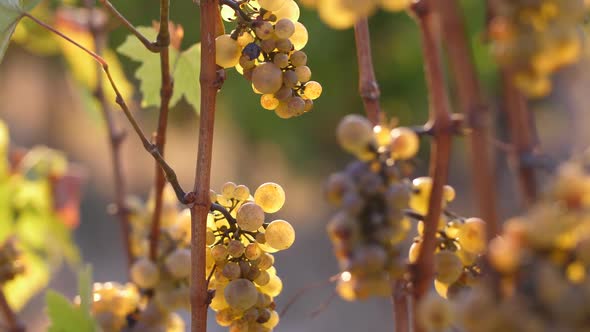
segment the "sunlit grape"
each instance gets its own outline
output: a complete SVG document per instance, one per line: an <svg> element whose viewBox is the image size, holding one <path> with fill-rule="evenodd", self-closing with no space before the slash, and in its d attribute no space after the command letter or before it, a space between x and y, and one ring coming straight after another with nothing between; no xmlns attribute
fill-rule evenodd
<svg viewBox="0 0 590 332"><path fill-rule="evenodd" d="M266 213L275 213L281 209L285 202L285 192L281 186L275 183L270 182L260 185L255 192L254 197L256 204L260 206Z"/></svg>
<svg viewBox="0 0 590 332"><path fill-rule="evenodd" d="M268 245L278 250L284 250L289 248L294 243L295 239L295 232L291 224L286 221L282 220L275 220L268 225L265 232L266 242Z"/></svg>
<svg viewBox="0 0 590 332"><path fill-rule="evenodd" d="M230 282L226 287L224 291L224 295L227 302L232 308L239 310L245 310L253 306L257 302L258 296L258 292L256 288L252 282L246 279L237 279Z"/></svg>

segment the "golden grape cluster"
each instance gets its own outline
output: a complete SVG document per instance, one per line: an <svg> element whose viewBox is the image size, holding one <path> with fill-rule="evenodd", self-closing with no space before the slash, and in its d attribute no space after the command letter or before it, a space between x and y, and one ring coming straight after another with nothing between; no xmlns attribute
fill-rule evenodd
<svg viewBox="0 0 590 332"><path fill-rule="evenodd" d="M326 184L326 192L328 201L340 210L329 221L327 228L342 272L337 289L341 297L347 300L363 299L372 296L387 296L391 294L391 282L402 277L406 270L406 264L403 252L403 243L411 228L410 221L404 216L404 209L408 209L412 184L404 179L397 162L412 158L418 152L419 140L416 134L410 129L401 127L395 128L385 124L375 126L364 117L357 115L348 115L340 123L337 130L338 141L343 148L356 156L359 160L350 163L345 170L331 175Z"/></svg>
<svg viewBox="0 0 590 332"><path fill-rule="evenodd" d="M265 214L278 213L285 201L285 193L280 185L273 183L266 183L257 188L252 197L248 187L229 182L224 185L220 194L211 191L211 200L214 204L214 211L208 220L207 239L207 262L206 266L210 279L209 288L215 292L210 306L216 313L216 320L220 325L229 327L231 332L263 332L272 331L279 322L279 316L275 309L274 298L279 295L283 287L281 279L277 276L272 253L287 249L295 242L295 233L293 227L286 221L278 219L267 223Z"/></svg>
<svg viewBox="0 0 590 332"><path fill-rule="evenodd" d="M582 54L583 40L581 33L581 28L588 5L588 1L576 0L502 0L496 2L496 16L490 26L490 37L493 43L493 53L500 63L514 69L514 79L517 86L530 97L541 97L547 95L551 90L552 84L550 79L551 74L562 67L576 62Z"/></svg>
<svg viewBox="0 0 590 332"><path fill-rule="evenodd" d="M25 268L21 259L21 253L17 246L15 238L9 238L0 245L0 286L9 281L13 279L20 274L24 272L24 268Z"/></svg>
<svg viewBox="0 0 590 332"><path fill-rule="evenodd" d="M298 21L300 13L298 5L292 0L251 0L239 2L239 14L227 5L222 6L222 17L228 21L236 21L237 27L229 34L223 34L216 38L216 64L224 68L235 67L252 85L254 92L261 95L260 103L264 109L271 110L278 116L285 119L304 114L313 108L313 100L319 98L322 92L322 84L311 80L312 73L307 64L307 54L302 51L308 40L308 32L304 25Z"/></svg>
<svg viewBox="0 0 590 332"><path fill-rule="evenodd" d="M464 218L447 213L440 216L436 238L437 244L434 256L434 267L435 275L434 286L439 295L444 298L452 298L465 289L472 288L481 273L479 261L486 248L486 234L484 221L478 218ZM426 214L432 186L432 179L427 177L413 179L413 191L410 201L410 208L422 216ZM409 253L409 262L413 264L417 261L423 239L424 222L418 221L418 236L410 248ZM447 185L444 189L443 207L455 198L455 190Z"/></svg>
<svg viewBox="0 0 590 332"><path fill-rule="evenodd" d="M413 0L366 0L362 1L346 0L301 0L300 2L307 6L316 8L322 20L331 27L337 29L345 29L351 27L360 19L371 15L380 7L388 11L401 11L407 9L412 4Z"/></svg>
<svg viewBox="0 0 590 332"><path fill-rule="evenodd" d="M590 299L590 279L588 275L590 263L590 176L587 171L590 164L579 160L566 162L559 168L555 181L546 195L526 215L508 220L504 225L503 234L491 242L488 249L490 266L495 278L474 288L462 302L461 311L461 322L467 332L489 332L493 331L520 332L588 331L589 308L587 304Z"/></svg>

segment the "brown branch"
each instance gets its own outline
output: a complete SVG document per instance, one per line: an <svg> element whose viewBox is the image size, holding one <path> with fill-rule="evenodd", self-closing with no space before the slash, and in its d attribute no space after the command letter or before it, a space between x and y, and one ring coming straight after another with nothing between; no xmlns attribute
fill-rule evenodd
<svg viewBox="0 0 590 332"><path fill-rule="evenodd" d="M16 314L12 309L9 304L2 289L0 287L0 312L2 315L6 325L6 332L25 332L25 327L20 323Z"/></svg>
<svg viewBox="0 0 590 332"><path fill-rule="evenodd" d="M512 157L512 163L517 175L523 202L527 207L535 202L537 195L537 187L534 166L529 163L524 162L527 157L534 154L536 146L536 138L533 115L529 112L527 102L525 98L515 85L513 77L510 71L504 69L502 72L502 78L504 101L504 108L506 112L512 145L514 148L514 154Z"/></svg>
<svg viewBox="0 0 590 332"><path fill-rule="evenodd" d="M378 124L380 120L380 106L379 102L380 94L380 90L375 75L371 52L371 43L368 22L368 18L362 18L355 24L354 28L356 44L359 73L359 91L363 101L364 106L368 119L374 124Z"/></svg>
<svg viewBox="0 0 590 332"><path fill-rule="evenodd" d="M215 45L216 31L216 25L220 18L220 8L217 0L200 0L201 51L201 70L200 74L201 94L200 126L196 172L194 185L195 203L191 208L192 231L191 242L192 263L191 278L191 332L206 332L208 296L205 272L206 223L211 203L209 197L214 124L217 93L223 83L215 61L216 49Z"/></svg>
<svg viewBox="0 0 590 332"><path fill-rule="evenodd" d="M99 0L108 12L122 23L125 28L138 38L139 41L150 51L155 53L159 52L166 47L157 40L156 42L152 42L149 40L140 32L107 0Z"/></svg>
<svg viewBox="0 0 590 332"><path fill-rule="evenodd" d="M497 221L495 186L495 175L492 167L493 163L489 147L489 108L485 101L472 56L465 23L457 0L448 0L440 9L443 37L447 47L448 57L452 73L455 80L457 93L461 109L465 115L466 124L470 129L469 141L473 188L476 193L480 216L486 221L488 239L494 238L499 232Z"/></svg>
<svg viewBox="0 0 590 332"><path fill-rule="evenodd" d="M173 91L173 81L171 76L169 50L170 41L169 24L169 14L170 0L160 0L160 24L157 42L162 48L160 52L161 76L162 84L160 93L161 99L157 131L154 138L156 146L164 158L166 139L167 126L170 102ZM161 216L163 200L163 193L166 182L166 177L158 162L155 163L154 206L150 235L150 259L155 261L157 257L157 253L160 231Z"/></svg>
<svg viewBox="0 0 590 332"><path fill-rule="evenodd" d="M129 211L126 202L126 185L124 179L121 155L121 146L125 137L125 132L118 127L113 117L112 110L105 96L103 88L103 79L101 66L97 66L97 79L95 89L93 93L99 103L103 118L106 126L110 149L113 174L115 197L116 214L119 220L128 267L130 267L134 259L131 247L130 236L130 232ZM93 38L95 51L97 55L101 55L104 48L107 42L104 25L100 26L100 22L96 22L95 17L101 13L94 8L94 1L90 0L86 2L86 6L89 10L89 20L88 24L89 30Z"/></svg>
<svg viewBox="0 0 590 332"><path fill-rule="evenodd" d="M415 301L414 306L422 298L429 288L433 279L434 255L439 218L442 212L443 189L448 177L453 129L453 123L449 109L449 103L446 91L439 47L439 37L435 34L438 30L437 4L444 5L439 2L431 2L427 0L423 0L413 4L412 8L420 29L423 47L423 52L425 60L425 74L429 93L430 107L429 123L433 131L433 141L431 150L430 169L430 176L433 181L432 189L429 200L429 207L425 222L425 227L422 246L419 256L412 270L412 278ZM416 331L422 331L419 321L415 322Z"/></svg>

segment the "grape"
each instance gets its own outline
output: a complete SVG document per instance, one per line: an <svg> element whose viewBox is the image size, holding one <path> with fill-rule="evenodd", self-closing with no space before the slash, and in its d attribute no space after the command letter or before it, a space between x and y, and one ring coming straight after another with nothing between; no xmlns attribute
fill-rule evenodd
<svg viewBox="0 0 590 332"><path fill-rule="evenodd" d="M304 25L303 24L299 22L295 22L293 27L295 27L293 35L289 38L292 43L295 50L299 50L303 49L306 45L308 41L308 32Z"/></svg>
<svg viewBox="0 0 590 332"><path fill-rule="evenodd" d="M238 64L241 55L240 48L236 40L232 39L230 35L226 34L217 37L215 41L216 45L216 64L224 68L229 68L233 67Z"/></svg>
<svg viewBox="0 0 590 332"><path fill-rule="evenodd" d="M290 60L293 65L293 66L297 67L306 65L307 61L307 56L305 52L301 51L296 51L292 53L290 57Z"/></svg>
<svg viewBox="0 0 590 332"><path fill-rule="evenodd" d="M243 204L238 210L236 218L237 223L239 227L247 231L255 231L259 229L263 224L265 215L262 207L255 203L249 202L250 203Z"/></svg>
<svg viewBox="0 0 590 332"><path fill-rule="evenodd" d="M291 70L289 70L283 73L283 85L289 88L289 96L293 95L292 94L292 90L291 89L297 86L298 80L297 76L295 72Z"/></svg>
<svg viewBox="0 0 590 332"><path fill-rule="evenodd" d="M417 311L418 318L422 326L428 331L443 331L451 327L454 321L453 313L449 302L442 298L436 294L430 293L419 301Z"/></svg>
<svg viewBox="0 0 590 332"><path fill-rule="evenodd" d="M266 62L258 66L253 70L252 77L252 81L253 85L256 89L262 93L267 94L271 94L277 92L281 88L282 84L282 72L280 68L274 64Z"/></svg>
<svg viewBox="0 0 590 332"><path fill-rule="evenodd" d="M228 255L228 251L226 246L222 244L218 244L211 248L211 254L213 258L216 262L220 262L224 261L227 257Z"/></svg>
<svg viewBox="0 0 590 332"><path fill-rule="evenodd" d="M257 205L258 205L262 208L264 212L269 213L274 213L280 210L284 204L285 200L285 193L282 187L275 183L269 182L263 184L257 188L254 195L254 199Z"/></svg>
<svg viewBox="0 0 590 332"><path fill-rule="evenodd" d="M298 81L302 82L303 83L308 82L311 78L312 73L311 72L310 68L306 66L300 66L295 69L295 73L297 76Z"/></svg>
<svg viewBox="0 0 590 332"><path fill-rule="evenodd" d="M337 137L340 144L344 149L354 153L359 152L367 147L373 139L373 132L371 123L365 118L359 115L348 115L342 119L337 128Z"/></svg>
<svg viewBox="0 0 590 332"><path fill-rule="evenodd" d="M239 258L245 252L245 248L241 241L237 240L234 239L229 242L227 246L229 255L235 258Z"/></svg>
<svg viewBox="0 0 590 332"><path fill-rule="evenodd" d="M178 248L166 257L165 261L165 265L168 271L176 278L185 278L189 276L191 271L191 253L189 249Z"/></svg>
<svg viewBox="0 0 590 332"><path fill-rule="evenodd" d="M302 98L297 96L292 96L294 97L289 98L287 102L288 111L293 114L295 115L299 115L303 113L305 108L305 102Z"/></svg>
<svg viewBox="0 0 590 332"><path fill-rule="evenodd" d="M212 232L209 228L206 233L206 244L209 246L213 245L215 243L216 239L216 238L213 232Z"/></svg>
<svg viewBox="0 0 590 332"><path fill-rule="evenodd" d="M463 265L461 261L457 255L452 252L448 251L441 251L435 254L435 265L436 279L443 283L447 284L451 284L459 278L463 271Z"/></svg>
<svg viewBox="0 0 590 332"><path fill-rule="evenodd" d="M237 185L234 191L234 195L235 199L242 201L244 201L248 199L250 195L250 191L248 187L244 185Z"/></svg>
<svg viewBox="0 0 590 332"><path fill-rule="evenodd" d="M235 12L231 7L224 5L222 5L221 8L221 16L224 21L231 22L235 21L237 17Z"/></svg>
<svg viewBox="0 0 590 332"><path fill-rule="evenodd" d="M281 52L287 53L291 51L293 49L293 45L291 41L288 39L279 39L275 41L275 45L278 51Z"/></svg>
<svg viewBox="0 0 590 332"><path fill-rule="evenodd" d="M266 40L271 39L274 33L274 29L271 23L266 21L261 21L263 22L257 22L257 24L254 29L254 31L257 37L262 40Z"/></svg>
<svg viewBox="0 0 590 332"><path fill-rule="evenodd" d="M269 224L265 231L266 243L270 246L278 250L284 250L289 248L294 243L295 237L295 233L293 228L289 222L282 220L275 220Z"/></svg>
<svg viewBox="0 0 590 332"><path fill-rule="evenodd" d="M283 101L292 96L292 90L291 88L284 85L274 94L274 97L278 99L279 101Z"/></svg>
<svg viewBox="0 0 590 332"><path fill-rule="evenodd" d="M159 272L157 266L147 258L141 258L135 261L131 267L130 273L132 281L137 284L140 288L144 288L148 289L154 287L159 281Z"/></svg>
<svg viewBox="0 0 590 332"><path fill-rule="evenodd" d="M273 329L278 325L280 318L277 312L273 310L270 315L269 319L264 323L263 322L263 326L269 329Z"/></svg>
<svg viewBox="0 0 590 332"><path fill-rule="evenodd" d="M262 252L256 243L251 243L246 246L245 251L245 257L250 260L255 260L259 258L262 254Z"/></svg>
<svg viewBox="0 0 590 332"><path fill-rule="evenodd" d="M428 177L421 177L413 180L412 183L416 192L411 196L409 206L414 210L420 214L426 215L428 210L430 195L432 188L432 179Z"/></svg>
<svg viewBox="0 0 590 332"><path fill-rule="evenodd" d="M267 285L270 280L270 275L267 271L263 270L262 270L254 280L254 281L257 285L262 286Z"/></svg>
<svg viewBox="0 0 590 332"><path fill-rule="evenodd" d="M273 60L273 63L277 65L278 67L283 68L287 67L289 64L289 57L287 54L283 53L280 53L276 54Z"/></svg>
<svg viewBox="0 0 590 332"><path fill-rule="evenodd" d="M411 246L409 252L409 262L412 263L416 263L421 249L421 242L414 242Z"/></svg>
<svg viewBox="0 0 590 332"><path fill-rule="evenodd" d="M224 291L225 298L227 302L232 308L243 311L255 305L257 301L258 297L258 292L256 288L252 282L246 279L237 279L230 282L226 287Z"/></svg>
<svg viewBox="0 0 590 332"><path fill-rule="evenodd" d="M312 100L319 98L322 92L322 87L319 82L314 81L310 81L305 84L304 91L304 96Z"/></svg>
<svg viewBox="0 0 590 332"><path fill-rule="evenodd" d="M279 101L274 95L270 94L265 94L261 96L260 104L261 103L262 108L269 110L274 110L278 107L279 103Z"/></svg>
<svg viewBox="0 0 590 332"><path fill-rule="evenodd" d="M281 19L276 23L274 27L275 31L275 34L278 39L287 39L291 37L294 33L295 31L295 26L293 22L289 19L288 18L284 18L282 19Z"/></svg>
<svg viewBox="0 0 590 332"><path fill-rule="evenodd" d="M465 222L459 229L457 237L462 249L473 253L480 254L485 251L486 239L485 222L478 218L468 218Z"/></svg>
<svg viewBox="0 0 590 332"><path fill-rule="evenodd" d="M381 5L385 10L392 11L401 11L407 9L411 5L412 1L413 0L381 0Z"/></svg>
<svg viewBox="0 0 590 332"><path fill-rule="evenodd" d="M239 35L236 41L237 41L238 45L243 48L245 46L253 42L254 42L254 38L251 33L243 33Z"/></svg>
<svg viewBox="0 0 590 332"><path fill-rule="evenodd" d="M220 289L217 289L214 296L211 301L210 305L211 309L212 309L219 312L220 311L229 307L229 304L226 302L223 291L224 288Z"/></svg>
<svg viewBox="0 0 590 332"><path fill-rule="evenodd" d="M283 286L281 279L277 276L275 275L271 275L269 283L263 286L260 286L260 291L267 294L272 297L278 296L282 290Z"/></svg>
<svg viewBox="0 0 590 332"><path fill-rule="evenodd" d="M236 184L232 182L226 182L222 187L222 189L221 193L225 199L229 199L228 200L233 198L235 189L236 189Z"/></svg>
<svg viewBox="0 0 590 332"><path fill-rule="evenodd" d="M275 46L276 44L274 39L266 39L268 40L263 40L260 42L260 46L263 52L268 53L272 53L275 48Z"/></svg>
<svg viewBox="0 0 590 332"><path fill-rule="evenodd" d="M275 11L281 8L286 2L286 0L258 0L258 2L262 8L263 8L269 11Z"/></svg>
<svg viewBox="0 0 590 332"><path fill-rule="evenodd" d="M249 56L247 55L242 55L239 60L239 66L240 66L244 69L253 69L256 65L255 60L251 60ZM242 73L243 75L243 71L242 69Z"/></svg>
<svg viewBox="0 0 590 332"><path fill-rule="evenodd" d="M230 280L234 280L239 278L241 274L241 270L239 264L235 262L229 262L223 267L222 272L223 276L224 276Z"/></svg>
<svg viewBox="0 0 590 332"><path fill-rule="evenodd" d="M391 142L392 158L397 159L404 160L412 158L416 155L419 149L420 142L418 137L414 131L408 128L399 127L392 130L391 132L392 144Z"/></svg>
<svg viewBox="0 0 590 332"><path fill-rule="evenodd" d="M231 325L233 321L234 317L234 315L231 308L227 308L217 312L216 317L216 321L220 326L227 327Z"/></svg>
<svg viewBox="0 0 590 332"><path fill-rule="evenodd" d="M257 267L261 270L268 270L274 263L274 256L270 254L266 253L263 253L258 259L256 262L257 263Z"/></svg>
<svg viewBox="0 0 590 332"><path fill-rule="evenodd" d="M300 10L297 4L292 0L286 0L283 6L279 9L273 12L273 13L276 17L277 20L280 20L286 18L296 23L299 19L300 14Z"/></svg>

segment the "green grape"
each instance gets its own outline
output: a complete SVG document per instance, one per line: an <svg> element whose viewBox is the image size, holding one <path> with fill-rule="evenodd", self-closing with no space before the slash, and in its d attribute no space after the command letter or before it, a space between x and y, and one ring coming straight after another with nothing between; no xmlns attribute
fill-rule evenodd
<svg viewBox="0 0 590 332"><path fill-rule="evenodd" d="M216 321L220 326L227 327L231 325L234 319L235 315L232 309L231 308L227 308L217 312L216 317Z"/></svg>
<svg viewBox="0 0 590 332"><path fill-rule="evenodd" d="M279 53L274 56L273 63L275 64L280 68L284 68L288 66L289 64L289 57L287 54L283 53Z"/></svg>
<svg viewBox="0 0 590 332"><path fill-rule="evenodd" d="M264 212L262 207L255 203L250 202L242 205L238 210L236 218L237 223L240 228L249 231L256 231L263 225L265 216Z"/></svg>
<svg viewBox="0 0 590 332"><path fill-rule="evenodd" d="M257 285L262 286L267 285L270 280L270 274L265 270L261 270L257 277L253 280Z"/></svg>
<svg viewBox="0 0 590 332"><path fill-rule="evenodd" d="M294 25L295 27L293 35L289 38L295 50L299 50L303 49L306 45L308 41L308 32L304 25L303 24L299 22L295 22Z"/></svg>
<svg viewBox="0 0 590 332"><path fill-rule="evenodd" d="M244 279L237 279L230 282L226 287L224 291L225 298L227 302L232 308L243 311L255 305L257 301L258 297L258 292L254 284L250 280Z"/></svg>
<svg viewBox="0 0 590 332"><path fill-rule="evenodd" d="M408 128L402 127L398 127L391 131L391 144L392 158L397 159L404 160L412 158L416 155L419 149L420 144L419 139L416 133L412 130Z"/></svg>
<svg viewBox="0 0 590 332"><path fill-rule="evenodd" d="M241 272L240 266L238 263L234 262L229 262L223 267L222 272L223 276L230 280L234 280L240 278Z"/></svg>
<svg viewBox="0 0 590 332"><path fill-rule="evenodd" d="M238 45L242 48L251 43L254 42L254 38L250 32L244 32L238 36L237 41Z"/></svg>
<svg viewBox="0 0 590 332"><path fill-rule="evenodd" d="M216 239L216 237L211 229L208 229L206 233L206 244L209 246L213 245L215 243Z"/></svg>
<svg viewBox="0 0 590 332"><path fill-rule="evenodd" d="M239 62L238 64L245 70L252 69L256 66L256 62L255 60L251 60L248 55L243 55L239 58Z"/></svg>
<svg viewBox="0 0 590 332"><path fill-rule="evenodd" d="M308 82L311 78L312 74L310 68L307 66L300 66L295 68L295 73L299 82L304 83Z"/></svg>
<svg viewBox="0 0 590 332"><path fill-rule="evenodd" d="M136 261L132 264L130 272L131 280L135 283L141 288L145 288L148 289L154 287L158 283L160 278L159 271L156 265L151 261L147 258L141 258Z"/></svg>
<svg viewBox="0 0 590 332"><path fill-rule="evenodd" d="M265 232L266 244L277 250L284 250L289 248L294 243L295 239L295 232L291 224L286 221L282 220L275 220L268 225Z"/></svg>
<svg viewBox="0 0 590 332"><path fill-rule="evenodd" d="M305 52L301 51L294 51L290 56L290 60L293 66L297 67L301 66L305 66L307 63L307 56Z"/></svg>
<svg viewBox="0 0 590 332"><path fill-rule="evenodd" d="M215 41L216 47L216 64L224 68L230 68L236 66L239 62L241 54L241 50L236 40L232 39L229 34L218 36Z"/></svg>
<svg viewBox="0 0 590 332"><path fill-rule="evenodd" d="M304 96L310 100L314 100L320 97L322 93L322 88L321 84L315 81L310 81L305 84L304 91Z"/></svg>
<svg viewBox="0 0 590 332"><path fill-rule="evenodd" d="M229 255L235 258L238 258L244 254L245 250L244 244L240 241L234 239L229 242L227 246Z"/></svg>
<svg viewBox="0 0 590 332"><path fill-rule="evenodd" d="M430 293L419 301L417 311L418 318L422 326L428 331L444 331L451 327L454 321L454 318L450 303L436 294Z"/></svg>
<svg viewBox="0 0 590 332"><path fill-rule="evenodd" d="M468 218L464 224L460 226L459 231L457 237L462 249L473 253L480 254L485 251L486 241L486 226L484 221L478 218Z"/></svg>
<svg viewBox="0 0 590 332"><path fill-rule="evenodd" d="M221 16L224 21L228 22L232 22L236 20L237 18L235 11L230 7L225 5L222 5L221 8Z"/></svg>
<svg viewBox="0 0 590 332"><path fill-rule="evenodd" d="M274 329L279 323L280 318L277 312L273 310L270 315L269 319L264 323L263 322L263 326L269 329Z"/></svg>
<svg viewBox="0 0 590 332"><path fill-rule="evenodd" d="M166 268L170 273L170 274L176 278L185 278L189 276L191 271L191 254L190 249L178 248L167 256L164 262Z"/></svg>
<svg viewBox="0 0 590 332"><path fill-rule="evenodd" d="M224 291L225 285L224 287L220 289L216 289L215 294L211 301L210 306L214 311L218 311L218 312L224 309L229 308L229 304L227 304L227 303L224 296Z"/></svg>
<svg viewBox="0 0 590 332"><path fill-rule="evenodd" d="M340 144L345 150L355 153L366 149L373 139L373 133L372 124L365 118L359 115L347 115L340 122L337 129L337 137Z"/></svg>
<svg viewBox="0 0 590 332"><path fill-rule="evenodd" d="M291 0L286 0L283 6L279 9L273 12L273 13L276 17L277 20L285 19L285 18L290 20L294 22L296 22L299 20L300 12L299 6L297 5L295 1Z"/></svg>
<svg viewBox="0 0 590 332"><path fill-rule="evenodd" d="M215 262L220 262L225 261L228 255L228 250L226 246L222 244L214 245L211 249L211 254Z"/></svg>
<svg viewBox="0 0 590 332"><path fill-rule="evenodd" d="M291 37L294 33L295 31L295 27L294 22L287 18L283 18L283 19L278 20L274 27L275 31L275 36L279 39L287 39Z"/></svg>
<svg viewBox="0 0 590 332"><path fill-rule="evenodd" d="M257 266L260 270L268 270L274 263L274 256L268 253L264 253L256 260Z"/></svg>
<svg viewBox="0 0 590 332"><path fill-rule="evenodd" d="M221 193L223 197L224 198L228 200L233 198L234 196L234 192L236 188L236 184L232 182L227 182L223 185Z"/></svg>
<svg viewBox="0 0 590 332"><path fill-rule="evenodd" d="M443 283L447 284L451 284L455 282L461 275L463 271L463 265L459 257L453 252L444 250L439 252L435 254L435 267L436 279Z"/></svg>
<svg viewBox="0 0 590 332"><path fill-rule="evenodd" d="M266 285L262 286L260 286L260 291L267 294L272 297L276 297L277 296L281 293L283 286L281 279L277 276L275 275L271 275L270 280Z"/></svg>
<svg viewBox="0 0 590 332"><path fill-rule="evenodd" d="M247 259L252 261L257 259L262 255L262 251L258 246L256 243L251 243L246 246L244 254Z"/></svg>
<svg viewBox="0 0 590 332"><path fill-rule="evenodd" d="M254 199L256 204L260 206L264 212L269 213L275 213L281 209L285 202L285 193L282 187L275 183L269 182L265 183L258 187L254 194Z"/></svg>
<svg viewBox="0 0 590 332"><path fill-rule="evenodd" d="M252 77L252 82L254 87L263 94L271 94L277 92L281 88L282 84L283 77L281 69L273 63L266 62L258 66L253 70Z"/></svg>
<svg viewBox="0 0 590 332"><path fill-rule="evenodd" d="M273 26L270 22L264 21L260 22L257 22L257 24L254 28L254 31L257 37L262 40L267 40L272 38L274 34L274 28Z"/></svg>
<svg viewBox="0 0 590 332"><path fill-rule="evenodd" d="M258 0L258 2L262 8L263 8L269 11L275 11L280 9L286 2L286 0Z"/></svg>
<svg viewBox="0 0 590 332"><path fill-rule="evenodd" d="M270 94L266 94L262 95L260 100L261 106L265 109L270 110L274 110L278 107L279 103L279 101L274 95Z"/></svg>

